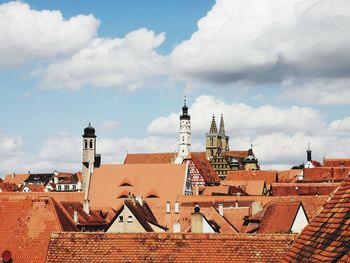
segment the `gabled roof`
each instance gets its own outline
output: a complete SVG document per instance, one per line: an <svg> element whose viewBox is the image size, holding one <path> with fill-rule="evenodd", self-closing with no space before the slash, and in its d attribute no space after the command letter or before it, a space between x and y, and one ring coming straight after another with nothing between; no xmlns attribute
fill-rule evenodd
<svg viewBox="0 0 350 263"><path fill-rule="evenodd" d="M290 233L294 220L295 219L300 206L303 204L299 202L271 202L265 206L262 210L249 218L245 219L246 233L258 233L262 234L275 233L283 233L287 234Z"/></svg>
<svg viewBox="0 0 350 263"><path fill-rule="evenodd" d="M14 192L18 190L17 184L12 183L0 182L0 192Z"/></svg>
<svg viewBox="0 0 350 263"><path fill-rule="evenodd" d="M339 179L343 180L344 178L348 177L350 171L350 167L318 167L314 168L305 168L304 171L304 180L315 181L331 181Z"/></svg>
<svg viewBox="0 0 350 263"><path fill-rule="evenodd" d="M77 225L84 226L105 226L108 224L107 223L103 217L101 216L100 211L92 210L90 210L90 214L86 214L84 210L83 209L83 204L79 202L73 202L65 201L60 203L67 213L71 219L72 221L74 218L74 211L76 211L78 216L78 221Z"/></svg>
<svg viewBox="0 0 350 263"><path fill-rule="evenodd" d="M328 159L324 159L323 164L324 167L350 167L350 159L348 158L326 158Z"/></svg>
<svg viewBox="0 0 350 263"><path fill-rule="evenodd" d="M58 184L75 184L79 182L79 178L77 173L58 173L58 174L54 176L57 178L58 182Z"/></svg>
<svg viewBox="0 0 350 263"><path fill-rule="evenodd" d="M152 227L150 224L156 225L156 226L165 230L166 230L166 227L159 225L151 209L145 201L142 201L142 205L140 204L138 200L135 199L135 197L131 197L131 198L124 201L124 205L117 212L114 217L109 224L106 229L108 230L114 223L118 218L120 214L124 209L124 207L125 205L126 206L142 226L146 232L154 232Z"/></svg>
<svg viewBox="0 0 350 263"><path fill-rule="evenodd" d="M223 185L232 186L240 188L249 195L263 195L264 193L264 189L266 188L266 184L264 180L224 180L222 183Z"/></svg>
<svg viewBox="0 0 350 263"><path fill-rule="evenodd" d="M33 198L17 199L0 196L0 251L9 250L12 254L12 258L14 262L44 262L51 233L55 231L77 231L75 225L67 218L65 214L58 204L50 197Z"/></svg>
<svg viewBox="0 0 350 263"><path fill-rule="evenodd" d="M248 156L249 155L248 150L236 150L232 151L225 151L224 154L225 157L232 157L236 159L242 159Z"/></svg>
<svg viewBox="0 0 350 263"><path fill-rule="evenodd" d="M204 189L202 193L202 195L213 196L218 195L216 196L223 195L232 195L230 196L236 195L234 196L241 195L248 195L248 193L244 191L244 190L240 188L235 186L221 185L219 186L208 186L204 187Z"/></svg>
<svg viewBox="0 0 350 263"><path fill-rule="evenodd" d="M89 196L91 207L110 207L118 210L124 202L122 198L117 199L122 195L133 194L136 196L147 197L149 193L156 193L159 198L150 198L145 200L150 203L161 203L163 204L167 201L175 201L178 195L184 194L185 186L185 181L187 173L186 165L182 164L107 164L95 169L91 179L90 194ZM125 187L120 185L127 180L131 186Z"/></svg>
<svg viewBox="0 0 350 263"><path fill-rule="evenodd" d="M73 262L104 262L108 263L113 262L236 262L240 263L245 262L279 262L293 243L295 235L258 235L254 236L229 234L186 234L182 233L178 234L160 233L122 234L96 233L56 233L52 235L48 251L47 258L47 263L62 262L62 258L66 263Z"/></svg>
<svg viewBox="0 0 350 263"><path fill-rule="evenodd" d="M17 174L14 173L6 175L3 182L10 183L21 184L28 178L29 174Z"/></svg>
<svg viewBox="0 0 350 263"><path fill-rule="evenodd" d="M196 153L191 153L190 155L192 160L194 163L199 172L202 176L206 184L218 184L220 183L220 179L208 160L202 154Z"/></svg>
<svg viewBox="0 0 350 263"><path fill-rule="evenodd" d="M342 184L340 188L335 192L333 197L329 200L320 214L315 218L311 222L302 232L296 240L295 244L284 258L284 262L340 262L340 259L345 260L350 253L350 187L350 178L347 178Z"/></svg>
<svg viewBox="0 0 350 263"><path fill-rule="evenodd" d="M124 161L124 164L169 164L174 163L174 162L176 158L176 153L174 152L172 153L148 153L132 154L128 153Z"/></svg>
<svg viewBox="0 0 350 263"><path fill-rule="evenodd" d="M22 186L21 189L22 192L24 187L28 187L29 188L31 192L44 192L45 187L43 186L45 185L25 185L27 186Z"/></svg>
<svg viewBox="0 0 350 263"><path fill-rule="evenodd" d="M41 184L46 185L54 176L54 174L52 173L48 174L29 174L28 178L23 182L27 183Z"/></svg>

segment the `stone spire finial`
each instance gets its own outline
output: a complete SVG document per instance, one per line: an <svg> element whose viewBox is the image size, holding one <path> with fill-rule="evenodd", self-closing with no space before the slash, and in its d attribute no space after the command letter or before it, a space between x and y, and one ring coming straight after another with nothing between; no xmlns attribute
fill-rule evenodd
<svg viewBox="0 0 350 263"><path fill-rule="evenodd" d="M217 134L218 132L216 123L214 113L212 119L212 120L209 133L212 134Z"/></svg>
<svg viewBox="0 0 350 263"><path fill-rule="evenodd" d="M219 133L221 136L225 136L225 130L224 123L223 114L221 114L220 124Z"/></svg>

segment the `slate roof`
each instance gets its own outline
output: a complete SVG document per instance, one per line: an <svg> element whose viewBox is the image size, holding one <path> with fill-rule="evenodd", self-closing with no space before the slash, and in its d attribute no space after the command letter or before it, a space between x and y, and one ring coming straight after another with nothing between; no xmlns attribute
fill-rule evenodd
<svg viewBox="0 0 350 263"><path fill-rule="evenodd" d="M59 205L51 197L38 197L21 199L9 198L5 196L0 196L0 251L10 250L12 256L13 262L44 262L51 233L55 231L76 231L78 230L65 214Z"/></svg>
<svg viewBox="0 0 350 263"><path fill-rule="evenodd" d="M296 240L295 244L284 258L284 262L340 262L345 260L349 260L350 248L350 178L347 178L342 184L340 188L335 192L333 197L329 200L320 214L315 218L311 222L302 232Z"/></svg>
<svg viewBox="0 0 350 263"><path fill-rule="evenodd" d="M31 184L40 184L47 185L54 176L54 174L52 173L48 174L29 174L28 178L24 181L24 183Z"/></svg>
<svg viewBox="0 0 350 263"><path fill-rule="evenodd" d="M132 154L128 153L124 161L124 164L169 164L174 163L174 162L176 158L176 153L172 152L173 153L148 153Z"/></svg>
<svg viewBox="0 0 350 263"><path fill-rule="evenodd" d="M62 262L63 258L65 263L76 262L103 262L107 263L112 262L239 262L280 262L286 252L293 243L295 235L255 235L255 236L228 234L186 234L182 233L176 234L163 233L121 234L97 233L54 233L51 238L47 256L47 263Z"/></svg>

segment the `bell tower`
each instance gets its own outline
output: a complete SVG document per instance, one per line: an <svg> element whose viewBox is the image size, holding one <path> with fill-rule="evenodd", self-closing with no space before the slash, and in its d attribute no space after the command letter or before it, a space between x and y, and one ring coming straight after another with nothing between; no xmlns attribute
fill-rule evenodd
<svg viewBox="0 0 350 263"><path fill-rule="evenodd" d="M222 142L221 137L218 131L215 119L215 116L213 115L211 124L210 128L209 133L206 134L206 156L208 160L212 159L213 157L217 156L221 153L222 147Z"/></svg>
<svg viewBox="0 0 350 263"><path fill-rule="evenodd" d="M90 176L90 172L94 170L93 169L95 165L96 147L96 139L95 130L91 125L89 122L89 126L84 129L84 134L82 135L83 139L83 148L82 169L83 180L82 185L82 191L86 191L88 189L86 189L88 185L89 184L88 179Z"/></svg>
<svg viewBox="0 0 350 263"><path fill-rule="evenodd" d="M188 108L186 104L186 96L184 100L184 105L182 108L182 113L180 116L180 120L179 139L178 154L175 163L182 163L183 159L189 155L191 146L191 123L190 119L191 119L190 115L188 113Z"/></svg>

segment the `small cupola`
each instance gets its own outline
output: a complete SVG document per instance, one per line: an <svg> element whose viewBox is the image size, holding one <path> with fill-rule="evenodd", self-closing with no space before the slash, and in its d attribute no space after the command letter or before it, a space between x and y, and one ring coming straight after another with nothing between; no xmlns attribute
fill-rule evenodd
<svg viewBox="0 0 350 263"><path fill-rule="evenodd" d="M84 129L84 133L83 137L86 138L86 137L91 138L92 138L96 137L95 133L95 129L91 126L91 123L89 123L89 126Z"/></svg>

